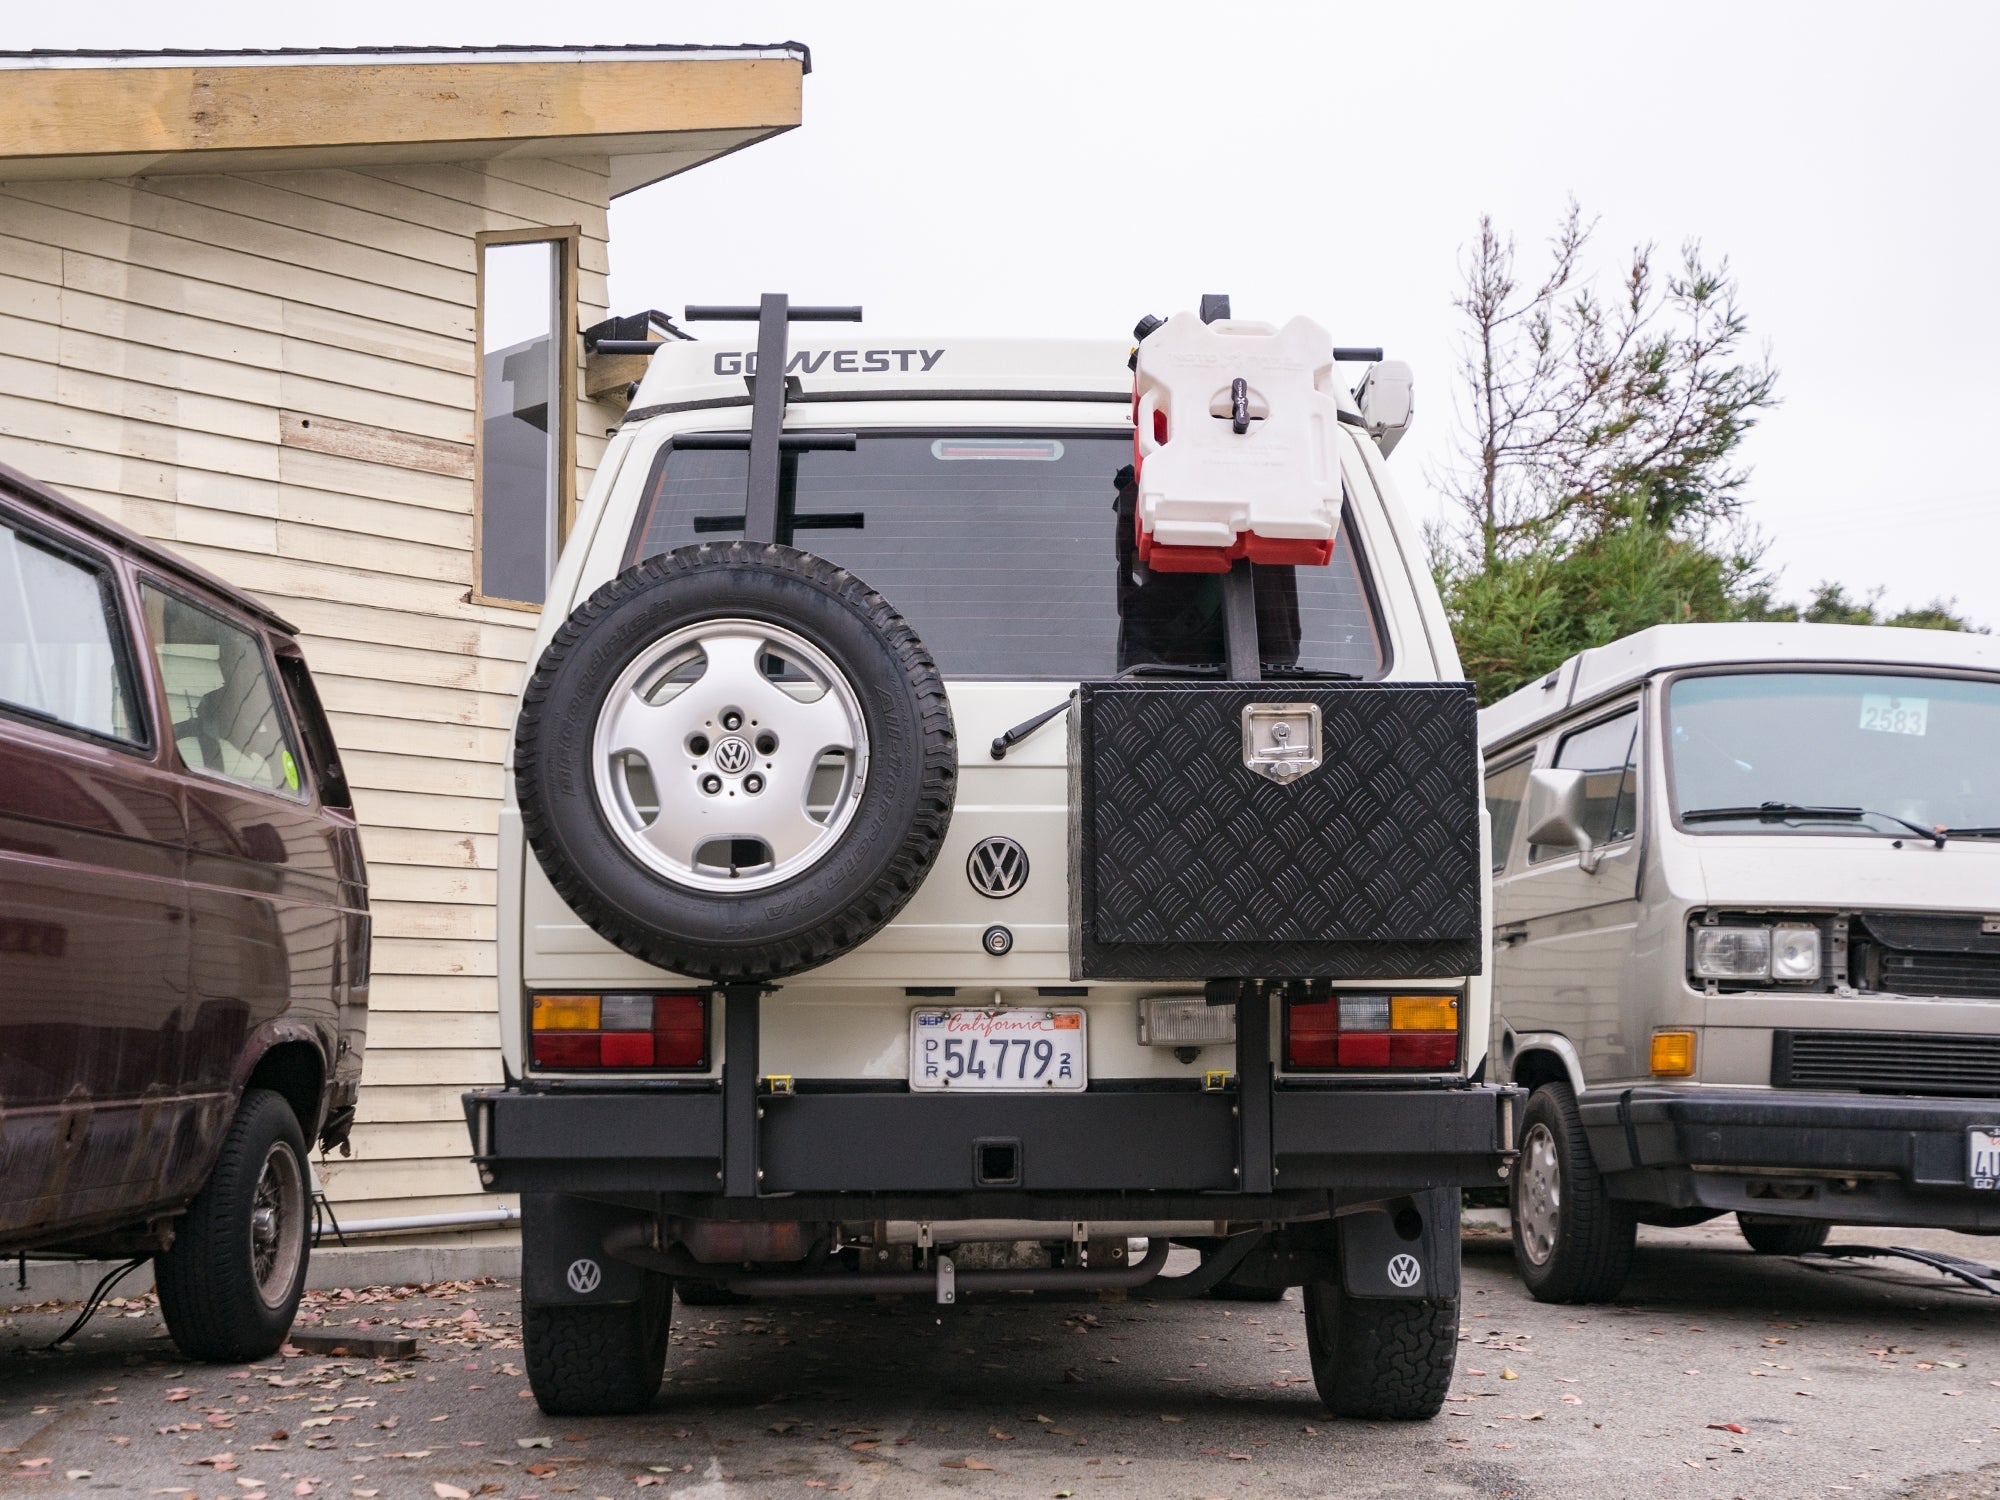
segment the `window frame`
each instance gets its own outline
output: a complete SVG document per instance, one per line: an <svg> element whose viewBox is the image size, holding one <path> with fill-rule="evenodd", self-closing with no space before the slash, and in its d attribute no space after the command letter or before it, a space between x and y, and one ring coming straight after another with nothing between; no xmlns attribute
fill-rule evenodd
<svg viewBox="0 0 2000 1500"><path fill-rule="evenodd" d="M1589 717L1559 728L1546 737L1549 751L1547 764L1539 769L1564 769L1556 764L1564 746L1570 739L1630 714L1634 722L1628 765L1632 773L1633 826L1630 832L1606 838L1593 847L1607 849L1637 841L1639 836L1644 803L1643 741L1646 727L1643 694L1620 699ZM1532 868L1577 855L1574 848L1558 848L1540 859L1534 857L1535 844L1527 844L1526 867Z"/></svg>
<svg viewBox="0 0 2000 1500"><path fill-rule="evenodd" d="M0 525L34 538L36 543L97 577L117 666L121 672L138 738L128 739L33 710L24 705L0 700L0 716L26 725L118 750L140 759L154 760L159 746L153 719L149 677L143 675L136 655L131 604L118 563L111 555L97 552L38 522L34 515L0 503Z"/></svg>
<svg viewBox="0 0 2000 1500"><path fill-rule="evenodd" d="M175 764L182 772L225 787L309 806L319 806L317 778L279 673L269 635L260 625L242 619L143 568L136 573L135 582L143 617L144 591L148 586L254 639L264 667L267 687L288 737L287 747L300 769L300 786L296 794L187 763L171 733L161 737ZM148 643L155 678L163 709L166 705L167 680L158 658L159 642L149 639Z"/></svg>
<svg viewBox="0 0 2000 1500"><path fill-rule="evenodd" d="M873 428L842 423L840 430L854 432L857 442L871 438L1024 438L1109 437L1130 443L1133 429L1127 424L942 425L913 425L903 421ZM1396 664L1395 643L1368 548L1364 545L1351 496L1345 490L1336 537L1352 550L1355 570L1368 611L1379 660L1375 670L1357 675L1356 682L1390 681ZM682 438L724 433L740 437L748 428L693 426L666 435L648 460L629 532L619 555L621 570L637 564L651 513L651 500L661 481L664 469ZM949 681L1026 681L1059 683L1079 679L1062 677L1031 678L1016 674L949 674ZM786 426L784 433L812 433L831 429ZM1270 680L1306 684L1312 679L1276 678ZM968 399L952 392L949 399Z"/></svg>
<svg viewBox="0 0 2000 1500"><path fill-rule="evenodd" d="M561 414L551 435L557 443L554 552L549 561L551 574L573 527L577 508L576 453L580 320L579 305L581 225L567 225L477 232L473 237L475 249L474 319L472 341L474 373L473 415L473 530L472 571L468 602L539 614L546 604L485 594L482 590L484 508L483 485L486 253L491 246L547 243L556 247L558 328L554 331L558 350L557 372L560 389L555 402Z"/></svg>
<svg viewBox="0 0 2000 1500"><path fill-rule="evenodd" d="M1497 776L1524 766L1531 775L1535 768L1536 748L1531 746L1514 754L1500 765L1488 768L1481 778L1481 800L1483 809L1486 803L1485 784ZM1518 809L1514 823L1509 831L1506 848L1502 849L1496 844L1490 855L1490 874L1497 876L1507 872L1512 863L1512 854L1515 846L1521 842L1522 822ZM1526 785L1524 784L1520 809L1526 809Z"/></svg>

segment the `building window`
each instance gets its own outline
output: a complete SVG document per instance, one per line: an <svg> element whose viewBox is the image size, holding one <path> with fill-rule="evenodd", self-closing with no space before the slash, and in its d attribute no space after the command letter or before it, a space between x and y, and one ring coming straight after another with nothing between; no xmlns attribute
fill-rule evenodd
<svg viewBox="0 0 2000 1500"><path fill-rule="evenodd" d="M540 606L568 523L573 464L574 233L542 232L480 236L477 593L486 600Z"/></svg>

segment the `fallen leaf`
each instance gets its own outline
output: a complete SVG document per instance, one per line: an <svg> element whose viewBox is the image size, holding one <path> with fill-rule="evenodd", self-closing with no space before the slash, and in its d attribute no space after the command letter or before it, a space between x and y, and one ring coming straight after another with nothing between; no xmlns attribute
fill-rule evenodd
<svg viewBox="0 0 2000 1500"><path fill-rule="evenodd" d="M66 1478L73 1480L87 1479L92 1477L92 1471L88 1469L71 1469L66 1471Z"/></svg>
<svg viewBox="0 0 2000 1500"><path fill-rule="evenodd" d="M995 1466L969 1456L965 1461L964 1466L967 1470L995 1471Z"/></svg>
<svg viewBox="0 0 2000 1500"><path fill-rule="evenodd" d="M1518 1374L1509 1367L1503 1367L1500 1373L1499 1378L1504 1381L1513 1381L1519 1378Z"/></svg>
<svg viewBox="0 0 2000 1500"><path fill-rule="evenodd" d="M550 1436L535 1436L515 1439L517 1447L524 1449L547 1448L552 1448L554 1439Z"/></svg>
<svg viewBox="0 0 2000 1500"><path fill-rule="evenodd" d="M469 1491L443 1481L435 1481L432 1485L433 1493L440 1500L471 1500Z"/></svg>
<svg viewBox="0 0 2000 1500"><path fill-rule="evenodd" d="M1743 1426L1733 1422L1726 1423L1713 1423L1707 1424L1707 1430L1719 1430L1745 1436L1747 1429Z"/></svg>
<svg viewBox="0 0 2000 1500"><path fill-rule="evenodd" d="M1167 1414L1162 1414L1160 1420L1170 1423L1181 1423L1186 1420L1183 1416Z"/></svg>

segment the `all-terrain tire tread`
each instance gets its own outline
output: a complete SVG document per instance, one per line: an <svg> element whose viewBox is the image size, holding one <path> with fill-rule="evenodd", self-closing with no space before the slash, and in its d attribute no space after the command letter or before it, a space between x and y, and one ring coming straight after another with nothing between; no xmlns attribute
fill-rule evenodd
<svg viewBox="0 0 2000 1500"><path fill-rule="evenodd" d="M933 864L951 823L957 768L955 729L943 679L917 634L881 594L847 570L815 555L779 545L734 542L681 548L649 558L606 583L566 619L540 657L523 696L515 737L516 788L524 835L563 901L602 937L647 962L670 971L727 983L782 977L817 966L857 947L887 924L914 894ZM862 615L888 645L917 704L921 730L922 794L908 833L888 868L837 919L793 938L765 940L753 956L729 956L660 939L641 940L628 924L615 922L603 902L566 860L546 857L553 834L546 812L535 792L543 716L558 673L594 622L659 583L702 569L755 564L804 582Z"/></svg>
<svg viewBox="0 0 2000 1500"><path fill-rule="evenodd" d="M235 1194L253 1195L272 1136L289 1137L304 1179L308 1160L302 1131L289 1103L273 1090L251 1089L245 1091L209 1177L181 1219L171 1249L155 1257L154 1272L163 1317L176 1348L189 1359L220 1363L262 1359L277 1351L289 1331L310 1257L310 1234L306 1241L289 1306L280 1320L260 1311L262 1300L250 1279L246 1226L226 1223Z"/></svg>
<svg viewBox="0 0 2000 1500"><path fill-rule="evenodd" d="M1428 1420L1440 1412L1453 1377L1459 1331L1460 1299L1438 1300L1360 1298L1348 1295L1336 1281L1308 1288L1307 1315L1316 1385L1323 1403L1334 1416L1368 1420Z"/></svg>
<svg viewBox="0 0 2000 1500"><path fill-rule="evenodd" d="M659 1392L663 1378L671 1300L671 1291L657 1331L649 1340L647 1303L603 1306L523 1305L524 1356L530 1387L541 1410L549 1416L627 1415L645 1410Z"/></svg>
<svg viewBox="0 0 2000 1500"><path fill-rule="evenodd" d="M1632 1206L1608 1196L1596 1167L1571 1087L1565 1080L1542 1085L1531 1095L1522 1120L1524 1137L1539 1102L1546 1100L1561 1150L1562 1213L1556 1248L1546 1265L1535 1267L1521 1247L1517 1213L1514 1237L1516 1261L1525 1284L1538 1301L1561 1304L1606 1302L1618 1296L1629 1276L1636 1244L1637 1216ZM1516 1188L1521 1180L1518 1167L1515 1178Z"/></svg>

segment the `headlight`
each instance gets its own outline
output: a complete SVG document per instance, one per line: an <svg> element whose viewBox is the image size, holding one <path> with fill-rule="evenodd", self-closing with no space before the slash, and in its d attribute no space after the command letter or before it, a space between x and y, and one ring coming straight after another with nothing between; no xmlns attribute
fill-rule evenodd
<svg viewBox="0 0 2000 1500"><path fill-rule="evenodd" d="M1695 930L1693 965L1695 977L1702 979L1765 979L1771 975L1772 933L1768 928L1731 927L1700 927ZM1815 946L1814 959L1816 972L1817 950Z"/></svg>
<svg viewBox="0 0 2000 1500"><path fill-rule="evenodd" d="M1821 973L1821 946L1820 933L1817 927L1800 925L1777 925L1771 931L1770 954L1770 977L1777 981L1810 981L1818 979Z"/></svg>

